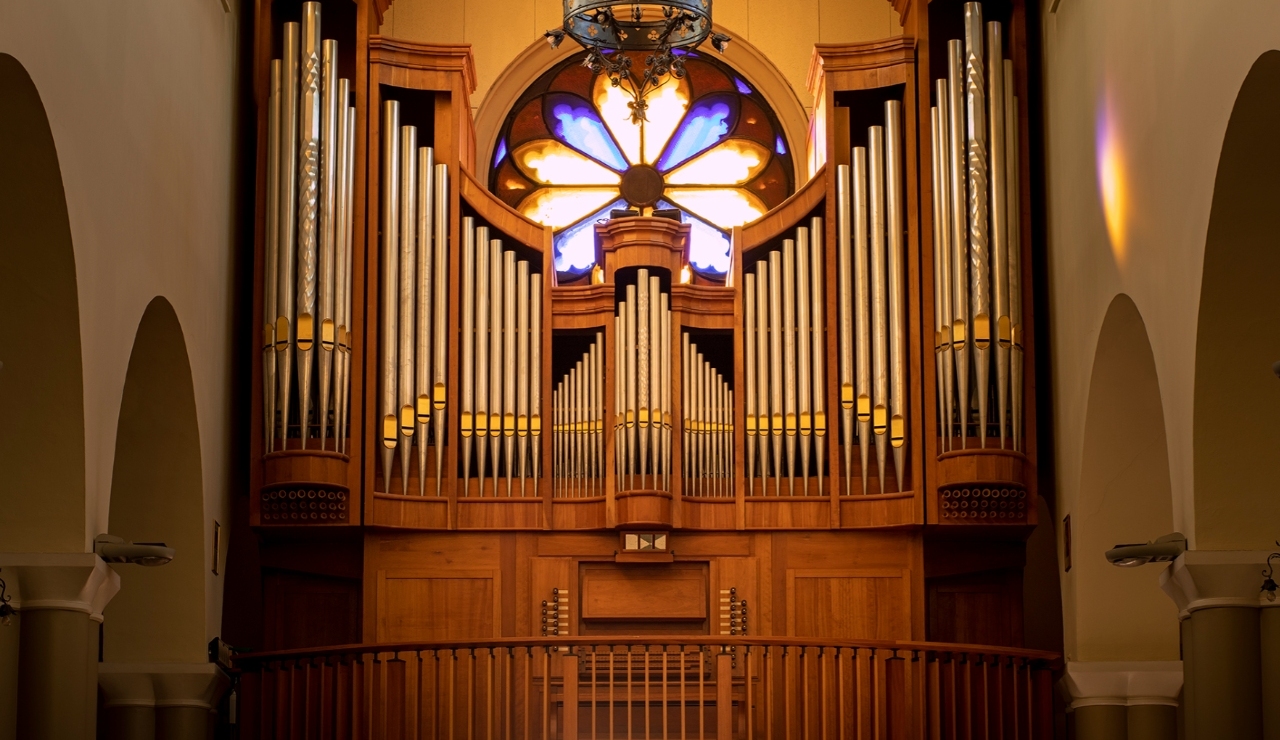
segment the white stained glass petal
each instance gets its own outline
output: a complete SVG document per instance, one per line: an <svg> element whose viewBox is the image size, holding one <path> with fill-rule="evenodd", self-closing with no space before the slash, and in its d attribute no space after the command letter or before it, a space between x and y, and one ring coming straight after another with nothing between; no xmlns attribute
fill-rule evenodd
<svg viewBox="0 0 1280 740"><path fill-rule="evenodd" d="M527 217L539 223L557 229L570 225L599 209L607 203L619 196L618 188L545 188L536 191L522 202L518 210Z"/></svg>
<svg viewBox="0 0 1280 740"><path fill-rule="evenodd" d="M688 79L669 77L666 82L647 96L647 120L643 125L644 150L643 154L644 162L648 164L654 164L662 152L663 148L679 124L689 106L690 95Z"/></svg>
<svg viewBox="0 0 1280 740"><path fill-rule="evenodd" d="M726 230L755 220L762 216L767 210L764 205L755 195L740 189L714 189L668 188L665 192L665 196L680 206Z"/></svg>
<svg viewBox="0 0 1280 740"><path fill-rule="evenodd" d="M723 142L678 168L665 177L669 185L740 185L755 177L769 162L769 152L759 143L738 139Z"/></svg>
<svg viewBox="0 0 1280 740"><path fill-rule="evenodd" d="M624 155L631 164L636 164L641 162L640 151L641 129L640 125L631 121L632 110L628 104L632 102L631 96L621 87L615 87L610 83L607 75L602 74L596 78L593 96L598 111L616 140Z"/></svg>
<svg viewBox="0 0 1280 740"><path fill-rule="evenodd" d="M690 261L693 267L702 272L709 272L724 274L728 272L731 243L729 238L724 233L695 217L690 217L691 230L690 237Z"/></svg>
<svg viewBox="0 0 1280 740"><path fill-rule="evenodd" d="M620 176L556 140L544 139L527 143L517 148L513 154L513 159L529 177L540 184L565 185L617 185L620 181Z"/></svg>

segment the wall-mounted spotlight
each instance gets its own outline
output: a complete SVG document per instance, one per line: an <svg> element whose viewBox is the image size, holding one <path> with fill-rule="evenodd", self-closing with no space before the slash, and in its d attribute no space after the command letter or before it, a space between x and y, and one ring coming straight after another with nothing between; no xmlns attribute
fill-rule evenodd
<svg viewBox="0 0 1280 740"><path fill-rule="evenodd" d="M1134 567L1153 562L1171 562L1186 551L1186 537L1181 533L1175 532L1144 544L1119 544L1106 552L1106 558L1111 564L1121 567Z"/></svg>
<svg viewBox="0 0 1280 740"><path fill-rule="evenodd" d="M157 566L169 563L175 555L175 550L162 543L137 543L127 542L123 538L106 534L100 534L94 540L94 551L103 561L111 563L128 563L149 566Z"/></svg>

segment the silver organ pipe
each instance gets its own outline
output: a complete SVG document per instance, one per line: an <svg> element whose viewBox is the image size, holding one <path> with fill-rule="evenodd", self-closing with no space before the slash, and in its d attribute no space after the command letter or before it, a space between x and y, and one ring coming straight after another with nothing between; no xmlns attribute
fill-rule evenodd
<svg viewBox="0 0 1280 740"><path fill-rule="evenodd" d="M468 496L471 463L474 435L476 371L475 364L475 296L476 232L473 218L466 217L462 219L462 311L461 350L461 403L459 417L462 454L462 484L459 495Z"/></svg>
<svg viewBox="0 0 1280 740"><path fill-rule="evenodd" d="M415 361L418 350L418 338L415 303L418 246L416 233L417 179L417 128L412 126L402 126L401 132L400 156L399 254L398 331L399 337L397 379L397 402L399 410L400 436L398 442L402 493L408 494L410 478L409 462L416 423L414 400Z"/></svg>
<svg viewBox="0 0 1280 740"><path fill-rule="evenodd" d="M671 491L672 426L671 369L671 323L670 294L662 293L661 298L661 313L662 329L660 362L662 370L662 433L661 437L662 465L662 490Z"/></svg>
<svg viewBox="0 0 1280 740"><path fill-rule="evenodd" d="M795 241L790 239L784 239L782 251L782 323L780 327L783 347L784 423L789 494L794 496L797 417L796 329L795 324L796 305L795 268Z"/></svg>
<svg viewBox="0 0 1280 740"><path fill-rule="evenodd" d="M618 340L615 347L615 393L618 410L615 441L618 469L617 490L669 490L670 437L669 423L670 407L670 342L670 297L662 288L661 278L642 267L636 271L635 282L624 287L624 299L618 304L615 318ZM603 439L590 436L583 441L588 450L588 463L594 470L599 464L599 452L589 452L603 447ZM588 429L603 428L603 420L593 416L587 420ZM686 450L686 465L690 461Z"/></svg>
<svg viewBox="0 0 1280 740"><path fill-rule="evenodd" d="M300 39L300 84L298 114L298 137L299 163L297 186L297 273L295 342L297 358L301 445L305 450L310 433L316 324L315 315L318 285L318 251L321 167L320 152L322 85L322 49L320 29L320 3L303 3Z"/></svg>
<svg viewBox="0 0 1280 740"><path fill-rule="evenodd" d="M518 295L516 280L517 276L516 257L514 251L505 251L503 255L503 281L505 296L503 303L504 312L502 324L503 340L502 363L503 374L502 407L502 422L504 465L506 480L506 493L509 498L512 494L514 463L516 400L517 334L517 319L516 300Z"/></svg>
<svg viewBox="0 0 1280 740"><path fill-rule="evenodd" d="M625 287L625 319L627 340L623 348L626 366L626 428L627 444L626 467L626 485L628 489L638 488L635 478L635 470L638 451L636 422L637 418L637 366L636 361L637 333L637 286L633 284Z"/></svg>
<svg viewBox="0 0 1280 740"><path fill-rule="evenodd" d="M986 121L986 86L981 4L971 2L965 4L965 120L967 127L967 166L970 280L971 322L978 412L978 434L981 444L985 447L988 396L991 294L990 289L990 248L988 211L989 205L989 154Z"/></svg>
<svg viewBox="0 0 1280 740"><path fill-rule="evenodd" d="M825 388L825 326L824 275L825 253L823 247L823 222L821 217L813 217L810 228L811 282L810 292L812 300L811 323L813 398L812 403L812 424L816 457L817 495L823 496L823 488L826 435Z"/></svg>
<svg viewBox="0 0 1280 740"><path fill-rule="evenodd" d="M432 292L440 287L434 280L433 257L433 181L434 157L432 148L424 147L416 150L415 177L414 227L416 235L414 261L414 323L417 329L414 339L414 360L413 382L411 390L413 425L417 445L418 494L425 495L428 434L432 408L431 399L432 296Z"/></svg>
<svg viewBox="0 0 1280 740"><path fill-rule="evenodd" d="M449 194L447 165L435 164L432 184L434 197L434 283L436 287L434 293L432 367L432 425L435 444L436 494L441 496L442 490L445 409L446 405L446 356L447 338L445 329L447 309L447 281L449 217L448 210ZM428 155L428 164L434 158ZM423 435L421 444L427 444Z"/></svg>
<svg viewBox="0 0 1280 740"><path fill-rule="evenodd" d="M889 397L887 277L884 206L884 162L883 127L874 126L869 129L868 158L869 162L870 288L871 326L872 402L872 430L879 477L881 485L880 492L885 492L888 445L887 435L888 429Z"/></svg>
<svg viewBox="0 0 1280 740"><path fill-rule="evenodd" d="M620 304L618 313L615 317L614 366L614 405L615 413L614 436L615 466L615 487L622 487L626 469L626 425L625 396L626 392L624 348L627 338L625 304ZM687 438L685 448L687 450Z"/></svg>
<svg viewBox="0 0 1280 740"><path fill-rule="evenodd" d="M782 351L782 256L780 251L775 250L769 253L767 273L769 278L769 312L768 321L770 368L770 403L772 450L772 468L774 473L775 495L781 495L781 466L784 433Z"/></svg>
<svg viewBox="0 0 1280 740"><path fill-rule="evenodd" d="M502 399L503 379L500 373L506 360L503 354L502 330L504 297L508 294L504 281L502 244L500 240L489 239L489 290L490 300L489 323L486 329L488 335L481 340L488 339L490 373L487 391L489 413L488 436L488 454L491 461L492 479L492 494L495 498L498 494L502 422Z"/></svg>
<svg viewBox="0 0 1280 740"><path fill-rule="evenodd" d="M529 386L526 380L530 377L529 306L530 301L529 294L530 275L528 262L522 261L517 264L516 285L517 298L516 345L516 373L517 377L516 402L516 429L517 465L520 495L525 496L525 481L527 469L528 445Z"/></svg>
<svg viewBox="0 0 1280 740"><path fill-rule="evenodd" d="M489 258L491 251L489 247L488 227L480 226L475 229L475 241L476 259L473 265L464 265L464 271L474 269L476 287L476 323L474 340L476 361L475 370L475 407L474 428L477 462L477 495L483 495L487 468L488 437L489 433L488 401L489 371L490 366L488 337L490 316L489 302L492 291L490 284Z"/></svg>
<svg viewBox="0 0 1280 740"><path fill-rule="evenodd" d="M854 419L855 393L854 389L852 292L853 288L853 265L850 182L849 165L837 165L837 197L837 293L839 372L840 391L839 395L844 478L844 495L852 494L852 453L855 434Z"/></svg>
<svg viewBox="0 0 1280 740"><path fill-rule="evenodd" d="M283 448L287 446L292 390L295 317L295 266L297 235L296 226L298 173L297 166L297 139L299 44L300 27L298 23L286 23L283 29L280 114L279 181L277 296L277 314L274 334L278 388L279 425Z"/></svg>
<svg viewBox="0 0 1280 740"><path fill-rule="evenodd" d="M692 385L693 379L693 368L690 337L687 333L682 332L681 343L681 373L682 387L681 408L682 418L681 418L683 474L685 481L685 495L691 494L690 483L694 469L693 452L693 432L690 421L693 405Z"/></svg>
<svg viewBox="0 0 1280 740"><path fill-rule="evenodd" d="M661 450L661 423L662 415L661 402L662 386L661 353L662 319L663 314L662 303L661 280L657 275L651 275L649 279L649 310L648 314L649 334L649 349L647 361L649 368L649 431L651 455L647 461L647 468L649 472L649 489L661 490L662 485L659 479Z"/></svg>
<svg viewBox="0 0 1280 740"><path fill-rule="evenodd" d="M645 488L644 482L649 444L650 388L649 369L651 364L650 341L651 314L650 307L650 283L648 270L642 268L637 271L636 289L637 301L636 315L638 320L636 334L635 356L636 374L638 457L636 464L636 472L639 477L639 488Z"/></svg>
<svg viewBox="0 0 1280 740"><path fill-rule="evenodd" d="M602 384L603 332L597 332L586 350L557 384L554 394L556 419L553 428L554 467L553 472L555 496L580 498L603 495L604 479L602 436L603 426Z"/></svg>
<svg viewBox="0 0 1280 740"><path fill-rule="evenodd" d="M768 262L765 258L756 262L755 326L752 328L756 337L756 366L757 444L760 463L761 483L761 495L767 495L767 478L770 472L769 453L771 445L770 384L770 354L768 349L769 285ZM772 469L775 476L779 474L775 463Z"/></svg>
<svg viewBox="0 0 1280 740"><path fill-rule="evenodd" d="M682 406L682 424L686 439L692 439L686 445L688 462L685 466L685 495L693 497L732 497L733 445L731 414L731 394L728 383L720 372L710 363L686 331L682 336L682 375L687 381L686 402Z"/></svg>
<svg viewBox="0 0 1280 740"><path fill-rule="evenodd" d="M745 325L744 336L744 370L746 386L745 399L745 445L746 461L745 473L748 495L754 494L756 438L756 358L756 321L755 312L756 290L756 274L746 273L744 277L744 296L743 300Z"/></svg>
<svg viewBox="0 0 1280 740"><path fill-rule="evenodd" d="M296 379L300 446L306 449L314 423L323 450L332 429L334 450L344 451L349 372L350 258L354 164L354 111L348 104L350 81L338 78L338 42L321 39L321 11L319 2L302 3L301 21L283 24L281 59L271 61L268 116L263 315L263 409L266 452L287 448Z"/></svg>
<svg viewBox="0 0 1280 740"><path fill-rule="evenodd" d="M533 495L537 497L541 466L542 414L541 381L542 316L540 275L531 274L529 291L530 313L530 371L528 375L530 391L530 439L531 463L530 470L533 481Z"/></svg>
<svg viewBox="0 0 1280 740"><path fill-rule="evenodd" d="M872 417L871 340L870 271L868 245L869 233L868 202L869 202L867 148L858 147L853 150L852 220L854 237L853 279L854 287L852 296L855 320L855 386L857 433L860 454L862 493L869 493L869 458L872 441Z"/></svg>
<svg viewBox="0 0 1280 740"><path fill-rule="evenodd" d="M812 419L810 405L811 388L810 341L810 301L809 280L811 275L809 267L809 241L807 228L801 227L796 229L795 293L797 322L795 332L796 336L798 393L797 398L799 458L802 481L802 495L808 495L809 463Z"/></svg>
<svg viewBox="0 0 1280 740"><path fill-rule="evenodd" d="M397 415L396 373L398 364L398 323L399 305L397 299L399 268L400 147L399 102L392 100L386 102L383 116L384 128L382 159L382 272L380 358L380 379L381 383L380 404L383 481L385 492L391 492L392 464L399 434Z"/></svg>
<svg viewBox="0 0 1280 740"><path fill-rule="evenodd" d="M891 99L885 103L885 169L888 288L889 360L890 389L889 404L889 439L893 454L898 491L905 490L906 478L907 386L905 280L904 224L902 202L904 196L901 117L901 102Z"/></svg>
<svg viewBox="0 0 1280 740"><path fill-rule="evenodd" d="M1021 341L1021 296L1017 114L1012 61L1004 59L1002 26L996 22L983 23L980 3L965 3L965 37L948 42L948 78L935 82L936 112L934 122L935 231L934 240L936 322L944 336L939 336L942 449L964 449L974 420L980 447L986 447L988 434L995 434L1001 448L1022 449L1024 362ZM970 414L976 406L976 421Z"/></svg>
<svg viewBox="0 0 1280 740"><path fill-rule="evenodd" d="M342 143L338 136L338 49L336 41L323 41L320 143L319 230L320 263L319 268L319 410L320 444L323 450L329 431L329 417L333 376L333 353L336 345L335 326L335 304L338 221L337 217L338 159Z"/></svg>
<svg viewBox="0 0 1280 740"><path fill-rule="evenodd" d="M277 314L279 239L280 175L279 155L281 130L280 111L282 94L281 85L282 64L280 60L273 60L270 65L268 112L266 220L264 237L265 251L264 257L263 336L262 360L264 441L265 452L270 453L274 448L276 417L275 391L276 385L275 318Z"/></svg>

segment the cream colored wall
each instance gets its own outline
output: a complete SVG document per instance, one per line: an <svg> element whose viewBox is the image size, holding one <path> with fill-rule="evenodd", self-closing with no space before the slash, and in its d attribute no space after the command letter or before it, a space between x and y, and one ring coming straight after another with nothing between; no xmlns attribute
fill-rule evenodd
<svg viewBox="0 0 1280 740"><path fill-rule="evenodd" d="M807 110L812 107L812 98L805 85L813 44L872 40L902 34L898 19L887 0L716 0L713 5L713 19L733 36L749 41L778 66ZM380 33L409 41L472 44L478 77L476 93L471 98L477 108L497 77L513 60L548 29L562 25L562 0L397 0L385 17Z"/></svg>
<svg viewBox="0 0 1280 740"><path fill-rule="evenodd" d="M205 633L217 635L221 612L221 579L210 574L211 519L228 523L230 482L232 314L237 53L236 1L198 0L138 0L126 3L87 3L74 0L0 3L0 51L12 55L25 67L39 91L57 147L75 257L84 384L85 490L84 520L62 535L86 552L95 534L107 530L118 415L134 336L148 303L160 294L173 304L186 338L194 384L203 475L203 546L178 555L203 561Z"/></svg>
<svg viewBox="0 0 1280 740"><path fill-rule="evenodd" d="M1224 5L1196 0L1044 0L1043 18L1048 228L1048 263L1059 532L1063 515L1080 511L1090 382L1101 325L1109 305L1119 292L1130 296L1144 320L1158 376L1167 437L1173 526L1197 542L1193 427L1198 316L1205 245L1216 174L1225 131L1241 84L1260 54L1280 46L1280 4L1260 0ZM1215 536L1207 545L1220 550L1249 545L1230 537ZM1103 558L1097 547L1073 550L1073 561ZM1063 591L1068 622L1080 612L1069 591ZM1245 495L1274 498L1275 490L1255 490ZM1150 565L1140 571L1154 582L1158 567ZM1109 608L1120 612L1129 606L1120 596ZM1135 525L1134 540L1152 534ZM1105 650L1090 659L1106 659Z"/></svg>

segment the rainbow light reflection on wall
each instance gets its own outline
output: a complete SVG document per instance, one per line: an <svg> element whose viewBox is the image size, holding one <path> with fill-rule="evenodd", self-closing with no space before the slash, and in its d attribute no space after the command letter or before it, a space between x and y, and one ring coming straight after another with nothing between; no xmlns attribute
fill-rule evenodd
<svg viewBox="0 0 1280 740"><path fill-rule="evenodd" d="M1116 118L1108 95L1099 107L1095 127L1096 164L1099 194L1112 252L1118 266L1123 267L1127 253L1127 240L1131 217L1129 187L1125 156Z"/></svg>

